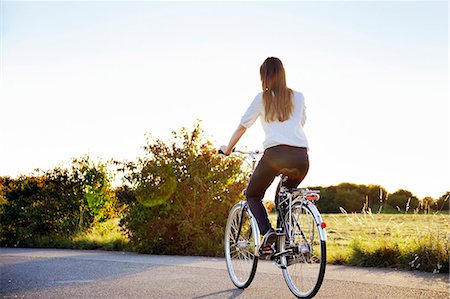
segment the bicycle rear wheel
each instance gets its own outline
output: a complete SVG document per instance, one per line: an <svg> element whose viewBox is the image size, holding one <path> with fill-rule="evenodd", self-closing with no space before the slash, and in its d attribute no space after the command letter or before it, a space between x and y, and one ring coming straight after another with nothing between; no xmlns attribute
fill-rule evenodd
<svg viewBox="0 0 450 299"><path fill-rule="evenodd" d="M255 230L249 215L246 204L238 203L230 211L227 222L225 232L225 255L228 272L232 281L236 287L243 289L249 286L253 279L256 271L258 259L255 255Z"/></svg>
<svg viewBox="0 0 450 299"><path fill-rule="evenodd" d="M312 211L308 206L300 203L295 203L292 207L292 217L286 216L286 222L290 239L284 242L282 250L292 249L293 253L282 256L283 261L287 267L283 270L283 276L289 288L293 294L299 298L312 298L318 291L322 283L324 276L326 264L326 244L325 240L321 240L319 232L321 223L317 223Z"/></svg>

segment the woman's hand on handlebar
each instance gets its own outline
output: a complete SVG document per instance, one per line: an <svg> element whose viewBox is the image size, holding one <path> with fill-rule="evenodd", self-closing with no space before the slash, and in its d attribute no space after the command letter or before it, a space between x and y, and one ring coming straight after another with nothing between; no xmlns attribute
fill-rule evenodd
<svg viewBox="0 0 450 299"><path fill-rule="evenodd" d="M219 154L226 155L224 156L228 156L232 153L230 152L232 151L228 152L228 147L224 145L222 145L221 147L220 145L219 151L218 149Z"/></svg>
<svg viewBox="0 0 450 299"><path fill-rule="evenodd" d="M220 147L219 152L220 154L222 150L222 153L227 156L228 156L232 153L235 146L240 139L243 134L245 133L246 129L244 126L240 125L238 127L233 134L227 146L223 145Z"/></svg>

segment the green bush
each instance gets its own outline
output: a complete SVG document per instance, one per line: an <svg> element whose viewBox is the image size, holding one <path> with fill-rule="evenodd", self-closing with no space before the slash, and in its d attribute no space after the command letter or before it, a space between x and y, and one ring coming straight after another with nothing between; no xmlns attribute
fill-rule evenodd
<svg viewBox="0 0 450 299"><path fill-rule="evenodd" d="M27 176L23 175L17 178L0 177L0 241L3 246L53 246L56 240L66 239L78 232L90 227L94 223L116 215L114 213L114 193L110 190L109 179L104 164L94 164L86 157L73 160L70 168L55 168L47 172L39 171L35 174Z"/></svg>
<svg viewBox="0 0 450 299"><path fill-rule="evenodd" d="M117 190L117 198L127 207L121 224L129 236L131 246L137 251L147 253L218 256L223 253L224 228L228 213L232 205L242 198L241 192L245 185L245 178L241 167L242 161L233 157L225 159L217 155L217 150L204 138L204 133L198 123L190 132L185 127L178 133L173 132L173 140L167 143L159 139L149 141L144 148L146 155L134 163L128 163L124 165L125 176L129 186L124 186Z"/></svg>
<svg viewBox="0 0 450 299"><path fill-rule="evenodd" d="M22 176L16 179L2 178L2 189L5 199L0 208L1 217L0 221L1 225L1 240L2 246L32 246L37 243L41 244L45 240L50 240L50 236L70 235L77 227L79 220L79 207L78 203L81 199L82 193L77 191L78 187L76 183L69 180L66 171L59 170L50 174L46 174L39 176Z"/></svg>

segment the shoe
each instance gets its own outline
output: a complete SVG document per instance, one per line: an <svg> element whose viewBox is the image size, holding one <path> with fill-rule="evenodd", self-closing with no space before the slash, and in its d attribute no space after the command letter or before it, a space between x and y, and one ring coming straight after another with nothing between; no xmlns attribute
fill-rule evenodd
<svg viewBox="0 0 450 299"><path fill-rule="evenodd" d="M277 235L274 229L271 228L263 237L262 241L262 245L260 246L264 247L268 245L270 246L271 245L277 240Z"/></svg>
<svg viewBox="0 0 450 299"><path fill-rule="evenodd" d="M264 257L265 257L274 253L274 250L273 245L277 239L277 235L275 231L272 228L263 236L261 245L260 250L260 255Z"/></svg>

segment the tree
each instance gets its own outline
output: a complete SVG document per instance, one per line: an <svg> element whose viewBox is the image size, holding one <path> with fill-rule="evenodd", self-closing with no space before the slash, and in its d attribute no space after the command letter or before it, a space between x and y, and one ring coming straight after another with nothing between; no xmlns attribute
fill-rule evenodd
<svg viewBox="0 0 450 299"><path fill-rule="evenodd" d="M348 212L361 212L364 206L365 198L365 194L360 189L357 185L352 184L348 183L343 183L338 185L336 191L336 202L343 208Z"/></svg>
<svg viewBox="0 0 450 299"><path fill-rule="evenodd" d="M367 200L366 204L366 208L370 208L372 212L377 212L382 211L383 204L386 202L388 192L382 187L378 185L370 185L367 187L366 200Z"/></svg>
<svg viewBox="0 0 450 299"><path fill-rule="evenodd" d="M428 196L420 200L420 204L419 206L422 211L427 214L430 213L431 207L432 207L434 203L434 199L431 197Z"/></svg>
<svg viewBox="0 0 450 299"><path fill-rule="evenodd" d="M435 202L432 207L433 209L433 210L441 212L450 212L450 190L443 195L436 201Z"/></svg>
<svg viewBox="0 0 450 299"><path fill-rule="evenodd" d="M403 212L414 212L419 206L419 202L418 198L414 196L411 192L403 189L400 189L395 192L389 195L387 199L386 203L393 208Z"/></svg>
<svg viewBox="0 0 450 299"><path fill-rule="evenodd" d="M320 190L320 199L316 204L321 213L340 213L340 208L339 210L340 205L336 203L336 188L335 186L331 186L329 187L310 187L310 189L316 190Z"/></svg>

